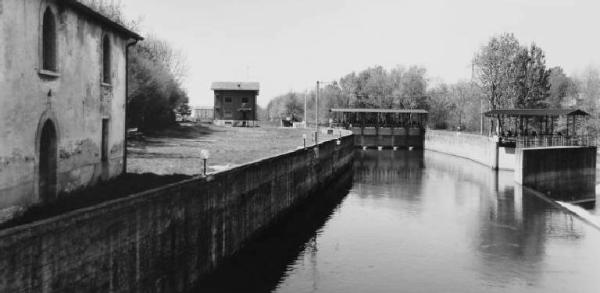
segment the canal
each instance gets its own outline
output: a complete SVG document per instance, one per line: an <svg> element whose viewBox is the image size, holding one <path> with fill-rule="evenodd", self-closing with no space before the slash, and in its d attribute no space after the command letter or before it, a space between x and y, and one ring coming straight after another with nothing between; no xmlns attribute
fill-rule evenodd
<svg viewBox="0 0 600 293"><path fill-rule="evenodd" d="M194 292L480 292L600 292L600 230L514 185L512 172L492 172L489 168L467 160L434 152L402 151L357 151L353 172L340 179L339 184L314 196L285 217L276 225L263 233L246 248L201 282ZM579 212L593 220L600 216L593 206Z"/></svg>

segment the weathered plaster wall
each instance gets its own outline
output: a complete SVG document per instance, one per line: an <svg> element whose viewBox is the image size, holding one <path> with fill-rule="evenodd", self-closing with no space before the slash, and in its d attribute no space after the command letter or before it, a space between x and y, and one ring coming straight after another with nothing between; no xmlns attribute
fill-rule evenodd
<svg viewBox="0 0 600 293"><path fill-rule="evenodd" d="M347 135L338 146L335 140L322 143L319 148L313 147L262 160L212 175L209 179L197 178L107 203L34 224L0 232L0 292L186 292L201 275L213 269L227 257L239 250L247 240L274 221L293 206L321 187L327 186L341 174L351 170L354 152L353 138ZM327 196L319 193L314 196Z"/></svg>
<svg viewBox="0 0 600 293"><path fill-rule="evenodd" d="M124 135L124 117L126 62L125 58L126 40L79 15L69 8L50 0L0 0L0 94L0 163L0 210L9 206L27 204L38 200L35 190L36 182L36 165L39 159L36 150L36 136L43 119L53 119L58 129L58 190L70 191L82 187L98 179L100 172L101 118L110 118L109 141L110 159L109 176L118 175L121 171ZM55 78L40 74L41 60L41 27L43 13L47 6L51 7L57 18L58 54L58 72L60 76ZM109 36L112 46L112 87L101 86L102 62L102 50L101 41L104 34Z"/></svg>

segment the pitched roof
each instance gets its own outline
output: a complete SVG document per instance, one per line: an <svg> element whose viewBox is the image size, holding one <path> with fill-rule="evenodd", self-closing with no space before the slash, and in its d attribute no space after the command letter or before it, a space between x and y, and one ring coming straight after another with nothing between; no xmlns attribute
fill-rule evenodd
<svg viewBox="0 0 600 293"><path fill-rule="evenodd" d="M68 5L78 12L84 14L93 19L103 24L120 33L125 35L130 38L137 40L143 40L143 37L120 24L112 20L108 17L95 10L88 6L84 4L79 0L59 0L59 1Z"/></svg>
<svg viewBox="0 0 600 293"><path fill-rule="evenodd" d="M211 90L231 90L236 91L234 90L241 91L259 91L259 87L260 87L258 82L213 82L211 86Z"/></svg>
<svg viewBox="0 0 600 293"><path fill-rule="evenodd" d="M329 111L333 112L354 113L401 113L422 114L428 114L428 111L421 109L375 109L355 108L351 108L347 109L332 109Z"/></svg>
<svg viewBox="0 0 600 293"><path fill-rule="evenodd" d="M486 117L492 117L500 115L505 116L531 116L529 117L536 116L589 116L590 114L586 112L579 109L496 109L484 113Z"/></svg>

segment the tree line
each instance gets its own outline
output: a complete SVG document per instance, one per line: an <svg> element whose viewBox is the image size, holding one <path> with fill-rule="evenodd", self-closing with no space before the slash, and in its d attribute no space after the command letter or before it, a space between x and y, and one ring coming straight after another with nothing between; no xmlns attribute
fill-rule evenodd
<svg viewBox="0 0 600 293"><path fill-rule="evenodd" d="M426 68L419 66L398 66L389 70L381 66L375 66L356 73L350 73L327 85L321 90L319 104L319 119L326 122L330 116L328 110L332 108L387 108L392 109L417 108L429 110L429 127L439 129L458 129L475 132L481 129L481 113L491 109L506 108L531 109L548 108L580 108L593 114L587 126L592 133L600 129L597 117L597 102L600 95L600 72L592 66L570 77L560 66L548 67L544 50L536 44L522 45L512 33L504 33L490 37L488 42L476 51L472 63L472 78L454 83L434 82L428 78ZM265 110L264 118L274 120L289 117L301 121L304 114L304 96L307 96L308 120L314 121L315 89L305 92L291 92L273 98Z"/></svg>
<svg viewBox="0 0 600 293"><path fill-rule="evenodd" d="M153 131L176 124L176 115L189 115L191 110L188 104L189 99L183 84L187 71L185 56L179 51L175 49L166 41L156 36L148 35L145 39L129 49L128 64L128 80L129 86L127 96L127 127L136 127L143 131ZM140 21L128 21L123 13L123 7L121 1L107 0L85 0L84 3L116 22L134 31L138 31L140 27Z"/></svg>
<svg viewBox="0 0 600 293"><path fill-rule="evenodd" d="M319 114L320 121L326 121L329 117L329 108L421 108L427 106L427 88L426 69L418 66L411 66L407 68L400 66L388 70L381 66L375 66L356 73L350 73L340 79L324 85L319 92ZM304 110L304 98L306 97L307 109L315 109L316 92L316 88L302 93L292 91L276 97L270 101L266 109L265 118L271 120L290 118L296 120L303 120ZM307 120L312 121L316 120L314 110L307 113Z"/></svg>

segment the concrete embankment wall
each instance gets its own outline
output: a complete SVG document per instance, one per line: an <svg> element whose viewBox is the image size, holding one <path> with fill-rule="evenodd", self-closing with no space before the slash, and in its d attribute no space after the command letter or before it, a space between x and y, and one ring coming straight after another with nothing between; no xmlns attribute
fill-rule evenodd
<svg viewBox="0 0 600 293"><path fill-rule="evenodd" d="M461 157L466 158L487 166L496 167L496 144L491 138L484 136L455 132L445 131L427 130L425 137L425 149Z"/></svg>
<svg viewBox="0 0 600 293"><path fill-rule="evenodd" d="M353 136L341 138L341 144L337 145L335 140L322 143L318 148L313 147L258 161L204 178L198 178L171 185L29 225L14 228L0 232L0 292L187 292L199 277L215 268L220 262L240 249L243 244L295 205L351 168L354 153Z"/></svg>
<svg viewBox="0 0 600 293"><path fill-rule="evenodd" d="M551 147L549 148L539 148L517 149L516 154L516 160L515 181L522 185L544 193L549 193L557 197L590 194L595 195L596 169L596 159L597 147Z"/></svg>

